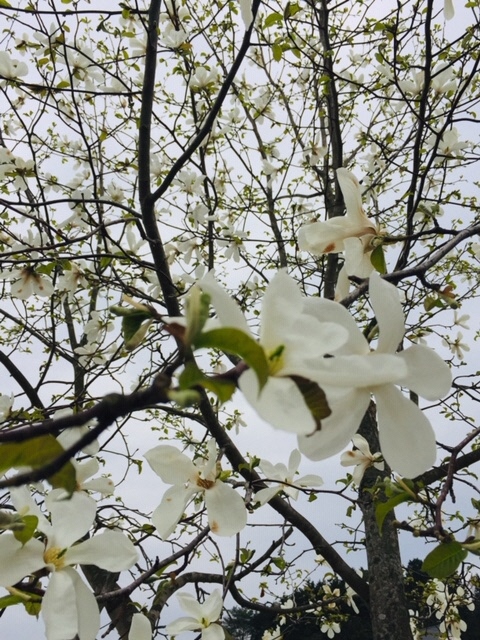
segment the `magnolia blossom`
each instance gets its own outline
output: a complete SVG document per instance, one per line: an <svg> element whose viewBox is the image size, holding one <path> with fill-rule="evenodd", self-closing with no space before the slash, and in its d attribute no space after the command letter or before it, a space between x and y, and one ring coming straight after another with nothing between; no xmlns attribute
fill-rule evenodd
<svg viewBox="0 0 480 640"><path fill-rule="evenodd" d="M46 503L51 513L51 525L43 525L42 530L46 537L46 544L32 537L24 546L9 534L0 535L0 585L8 588L33 573L45 568L51 575L43 600L41 612L45 623L47 640L70 640L78 635L79 640L95 640L100 626L99 610L95 597L72 566L79 564L92 564L108 571L119 571L128 569L137 561L137 552L128 538L121 533L109 530L78 543L85 535L93 524L96 508L86 496L81 509L78 502L50 500L47 495Z"/></svg>
<svg viewBox="0 0 480 640"><path fill-rule="evenodd" d="M247 512L242 498L234 489L217 478L216 445L213 439L207 443L208 454L207 458L198 463L194 463L184 454L171 445L160 445L143 454L154 472L166 483L172 485L165 493L161 502L152 515L152 521L162 539L166 539L174 530L182 516L189 500L197 493L203 493L211 531L220 536L230 536L236 534L245 527L247 520Z"/></svg>
<svg viewBox="0 0 480 640"><path fill-rule="evenodd" d="M363 211L361 191L358 180L351 172L344 168L338 168L337 173L337 179L345 201L346 215L334 217L326 221L320 221L301 227L298 234L298 242L299 248L316 255L345 251L345 269L347 274L362 277L368 277L373 268L370 260L370 254L374 247L372 243L374 239L380 232L376 223L368 218Z"/></svg>
<svg viewBox="0 0 480 640"><path fill-rule="evenodd" d="M238 384L244 396L262 418L276 427L299 434L308 434L315 430L317 425L293 376L311 379L324 355L339 348L348 339L348 331L336 322L322 321L305 312L307 300L301 293L296 283L283 271L279 271L270 283L263 297L259 340L269 364L269 377L264 387L260 390L256 373L250 369L241 374ZM238 329L252 337L245 318L235 301L217 284L211 271L198 283L203 291L209 294L222 327ZM321 301L314 299L313 304Z"/></svg>
<svg viewBox="0 0 480 640"><path fill-rule="evenodd" d="M453 2L453 0L444 0L444 16L446 20L450 20L454 17L455 13Z"/></svg>
<svg viewBox="0 0 480 640"><path fill-rule="evenodd" d="M308 436L299 437L299 449L308 457L315 460L330 457L346 446L356 431L369 405L371 394L375 396L381 450L385 459L392 468L404 476L413 477L423 472L434 463L436 456L435 434L427 418L415 403L404 395L397 386L404 387L429 400L437 400L448 393L451 383L451 374L447 364L427 346L413 345L398 353L397 349L405 334L404 318L397 290L374 272L370 278L370 298L377 320L379 331L377 350L373 351L351 316L343 306L325 299L312 301L305 309L320 320L334 322L348 330L350 339L339 348L330 350L329 357L318 361L317 371L312 378L323 388L333 414L322 421L321 429Z"/></svg>
<svg viewBox="0 0 480 640"><path fill-rule="evenodd" d="M25 63L15 59L12 59L6 51L0 51L0 76L5 79L11 80L12 79L18 79L19 77L27 75L28 71L28 67Z"/></svg>
<svg viewBox="0 0 480 640"><path fill-rule="evenodd" d="M15 280L10 287L11 296L24 300L28 299L32 295L36 295L46 297L52 296L54 292L54 288L52 282L44 276L36 272L31 267L26 267L22 269L14 269L8 278Z"/></svg>
<svg viewBox="0 0 480 640"><path fill-rule="evenodd" d="M273 485L261 490L256 493L256 499L263 505L276 495L282 491L295 500L297 499L299 491L298 487L322 486L323 480L319 476L312 474L295 479L301 459L301 455L297 448L291 452L289 460L288 469L283 463L278 463L274 465L267 461L262 459L259 466L267 479L276 481Z"/></svg>
<svg viewBox="0 0 480 640"><path fill-rule="evenodd" d="M10 416L14 401L14 395L12 392L10 395L2 394L0 392L0 422L2 422Z"/></svg>
<svg viewBox="0 0 480 640"><path fill-rule="evenodd" d="M378 452L374 454L371 453L368 443L364 437L359 434L352 436L352 441L356 449L344 452L341 457L341 466L355 466L352 476L354 484L360 485L362 479L366 469L372 466L380 470L384 470L384 464L381 453Z"/></svg>
<svg viewBox="0 0 480 640"><path fill-rule="evenodd" d="M202 605L191 594L177 594L177 597L183 610L188 614L188 617L182 617L167 625L166 629L167 635L175 635L185 631L201 631L201 636L202 640L223 640L225 636L224 630L217 622L220 618L223 605L223 601L221 593L218 589L208 596Z"/></svg>

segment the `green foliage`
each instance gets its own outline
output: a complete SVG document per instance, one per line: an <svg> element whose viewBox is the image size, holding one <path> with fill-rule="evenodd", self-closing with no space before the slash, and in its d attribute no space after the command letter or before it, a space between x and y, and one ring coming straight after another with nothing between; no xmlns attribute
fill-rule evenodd
<svg viewBox="0 0 480 640"><path fill-rule="evenodd" d="M452 540L441 543L428 554L422 564L422 570L428 573L432 578L445 579L454 573L462 562L466 559L468 553L458 541Z"/></svg>

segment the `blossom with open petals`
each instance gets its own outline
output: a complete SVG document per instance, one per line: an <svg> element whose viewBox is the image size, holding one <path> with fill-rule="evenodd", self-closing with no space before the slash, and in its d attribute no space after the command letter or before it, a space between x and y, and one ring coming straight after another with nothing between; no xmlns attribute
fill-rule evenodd
<svg viewBox="0 0 480 640"><path fill-rule="evenodd" d="M374 454L371 453L367 440L359 434L355 434L351 439L356 449L344 452L341 457L341 466L356 466L352 474L353 482L359 486L366 469L372 466L380 470L384 470L384 464L381 453L378 452Z"/></svg>
<svg viewBox="0 0 480 640"><path fill-rule="evenodd" d="M331 253L345 252L345 267L347 275L354 275L360 277L368 277L373 268L370 259L370 255L373 248L372 242L379 233L379 229L376 223L368 218L363 211L361 190L358 180L351 172L344 168L338 168L337 173L337 179L344 198L346 210L346 215L333 217L326 221L319 221L301 227L298 234L298 247L315 255Z"/></svg>
<svg viewBox="0 0 480 640"><path fill-rule="evenodd" d="M96 508L85 494L85 499L81 509L78 501L58 501L46 499L46 503L51 513L51 525L41 527L46 537L46 544L34 538L23 545L8 533L0 536L0 586L9 587L33 573L45 568L50 574L50 579L43 598L41 612L45 623L47 640L70 640L77 636L81 640L95 640L100 626L100 617L96 598L72 566L79 564L92 564L108 571L119 571L128 569L136 562L138 555L133 544L122 533L108 530L76 544L89 530L94 520Z"/></svg>
<svg viewBox="0 0 480 640"><path fill-rule="evenodd" d="M54 292L52 281L43 275L36 272L31 267L26 267L22 269L14 269L9 276L9 280L16 280L10 285L11 296L24 300L28 299L32 295L36 295L46 297L52 296Z"/></svg>
<svg viewBox="0 0 480 640"><path fill-rule="evenodd" d="M296 500L298 496L299 491L298 487L302 488L314 486L321 486L324 482L319 476L312 474L307 475L297 479L295 478L301 459L301 455L297 448L290 455L288 467L282 463L278 463L274 465L268 461L262 459L259 466L268 481L275 481L272 485L260 490L256 494L256 499L263 505L280 492L283 491L289 496Z"/></svg>
<svg viewBox="0 0 480 640"><path fill-rule="evenodd" d="M220 590L215 590L208 596L202 605L191 594L177 594L177 597L183 610L188 614L188 617L182 617L167 625L166 630L167 634L171 635L175 635L185 631L201 631L201 636L202 640L224 640L225 636L224 630L217 622L220 618L221 613L223 606L223 600Z"/></svg>
<svg viewBox="0 0 480 640"><path fill-rule="evenodd" d="M208 521L212 532L220 536L231 536L243 529L247 521L247 514L243 499L234 489L217 478L216 447L214 439L207 443L208 453L207 458L197 463L192 462L186 455L171 445L160 445L145 453L145 457L153 470L165 483L172 485L165 493L161 502L152 515L152 521L162 539L166 539L174 530L182 516L189 500L197 493L203 493L208 515Z"/></svg>
<svg viewBox="0 0 480 640"><path fill-rule="evenodd" d="M264 295L260 319L259 341L265 353L269 366L269 377L264 387L260 390L256 373L250 369L242 373L238 382L239 388L249 403L263 419L278 428L299 434L310 434L317 426L294 377L298 376L307 380L312 380L311 373L317 369L318 360L328 353L340 347L348 338L348 330L334 322L320 321L312 315L305 312L307 301L294 280L283 271L279 271L271 281ZM238 329L251 336L245 317L236 303L216 281L211 271L198 284L209 295L222 327Z"/></svg>
<svg viewBox="0 0 480 640"><path fill-rule="evenodd" d="M423 472L434 463L436 456L435 435L428 419L416 404L402 393L398 386L404 387L429 400L437 400L447 394L451 385L451 374L447 364L427 346L413 345L398 353L397 349L405 334L404 316L396 288L381 278L378 273L373 272L370 278L370 298L377 320L379 331L377 350L373 351L351 316L343 306L328 300L315 300L306 308L318 319L337 323L349 330L349 340L337 350L332 349L329 357L318 361L317 375L312 378L323 388L333 414L322 421L321 429L309 436L299 437L299 449L308 457L315 460L327 458L344 448L357 430L370 402L371 393L375 396L381 452L390 466L404 476L413 477Z"/></svg>

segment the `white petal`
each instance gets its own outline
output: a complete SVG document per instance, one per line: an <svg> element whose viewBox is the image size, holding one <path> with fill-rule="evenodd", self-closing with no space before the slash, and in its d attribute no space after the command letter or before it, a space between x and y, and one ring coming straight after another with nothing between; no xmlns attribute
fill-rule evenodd
<svg viewBox="0 0 480 640"><path fill-rule="evenodd" d="M120 571L128 569L138 560L138 554L132 542L122 532L107 530L99 534L68 549L65 555L65 562L69 564L91 564L109 571Z"/></svg>
<svg viewBox="0 0 480 640"><path fill-rule="evenodd" d="M77 608L78 622L78 632L79 640L95 640L100 627L100 620L99 609L95 597L90 589L83 581L78 573L72 569L68 569L72 574L72 579L74 584L75 590Z"/></svg>
<svg viewBox="0 0 480 640"><path fill-rule="evenodd" d="M342 453L340 459L340 465L346 467L351 466L355 466L361 464L366 461L365 455L359 451L348 450L348 451Z"/></svg>
<svg viewBox="0 0 480 640"><path fill-rule="evenodd" d="M397 355L373 352L364 356L353 355L349 356L341 356L319 360L317 369L309 372L309 377L321 386L327 385L346 387L370 388L385 383L403 382L409 372L405 362Z"/></svg>
<svg viewBox="0 0 480 640"><path fill-rule="evenodd" d="M236 328L250 335L250 332L244 315L239 307L232 297L221 287L215 279L213 270L211 271L198 282L203 291L211 296L211 302L223 327L231 327Z"/></svg>
<svg viewBox="0 0 480 640"><path fill-rule="evenodd" d="M246 526L247 520L247 514L244 502L240 495L231 487L218 480L213 487L205 491L205 503L207 508L209 525L213 533L220 536L231 536L239 532Z"/></svg>
<svg viewBox="0 0 480 640"><path fill-rule="evenodd" d="M32 539L23 545L11 534L5 533L0 536L0 586L6 587L14 585L25 577L45 566L43 558L44 546L39 540Z"/></svg>
<svg viewBox="0 0 480 640"><path fill-rule="evenodd" d="M365 245L374 237L371 235L365 235L360 238L358 237L346 238L344 241L344 253L345 263L344 267L347 274L351 276L355 276L361 278L368 278L374 269L374 268L371 262L371 250L366 250Z"/></svg>
<svg viewBox="0 0 480 640"><path fill-rule="evenodd" d="M241 16L247 30L250 26L253 20L252 5L251 0L239 0L240 6Z"/></svg>
<svg viewBox="0 0 480 640"><path fill-rule="evenodd" d="M299 449L294 449L291 453L289 458L288 467L288 471L289 477L293 478L294 475L297 471L299 467L301 460L301 455Z"/></svg>
<svg viewBox="0 0 480 640"><path fill-rule="evenodd" d="M152 640L152 630L151 625L147 617L140 613L138 613L133 615L128 640Z"/></svg>
<svg viewBox="0 0 480 640"><path fill-rule="evenodd" d="M52 519L52 532L48 537L48 547L54 547L67 548L84 536L90 528L94 520L97 506L95 500L83 492L74 492L71 498L58 500L57 498L59 494L54 489L46 498L45 502L51 513Z"/></svg>
<svg viewBox="0 0 480 640"><path fill-rule="evenodd" d="M310 315L305 314L299 317L294 327L291 327L287 335L284 334L284 339L276 343L286 345L282 370L282 375L293 375L304 368L304 362L311 366L311 361L324 355L334 353L338 350L348 341L349 335L345 328L330 322L320 322ZM282 319L278 317L277 322L281 323Z"/></svg>
<svg viewBox="0 0 480 640"><path fill-rule="evenodd" d="M225 636L224 631L220 625L216 624L212 624L204 630L203 629L202 636L202 640L224 640Z"/></svg>
<svg viewBox="0 0 480 640"><path fill-rule="evenodd" d="M304 299L298 286L294 280L282 269L274 277L268 286L262 301L260 341L267 351L282 344L285 336L289 334L291 329L300 318Z"/></svg>
<svg viewBox="0 0 480 640"><path fill-rule="evenodd" d="M80 485L89 478L95 475L99 470L99 464L96 458L92 458L81 463L74 460L73 463L75 468L77 483Z"/></svg>
<svg viewBox="0 0 480 640"><path fill-rule="evenodd" d="M149 450L144 455L152 469L165 483L177 485L182 484L189 480L196 471L194 464L189 458L175 447L168 445L161 445Z"/></svg>
<svg viewBox="0 0 480 640"><path fill-rule="evenodd" d="M342 390L325 388L327 399L332 412L331 416L322 421L321 430L317 431L310 436L299 437L298 441L300 450L306 457L312 460L321 460L332 456L346 447L354 434L358 429L370 402L370 393L362 389Z"/></svg>
<svg viewBox="0 0 480 640"><path fill-rule="evenodd" d="M71 575L77 572L66 569L52 573L50 579L42 604L41 612L45 624L47 640L66 640L66 638L73 638L77 635L78 629L78 625L77 602L74 583Z"/></svg>
<svg viewBox="0 0 480 640"><path fill-rule="evenodd" d="M337 179L343 196L348 217L349 216L359 224L363 224L368 219L363 212L361 190L358 180L352 172L342 167L336 170Z"/></svg>
<svg viewBox="0 0 480 640"><path fill-rule="evenodd" d="M419 395L429 400L436 400L447 395L451 387L452 378L450 370L447 364L431 349L422 345L413 345L398 354L407 364L408 370L408 375L401 385L410 389Z"/></svg>
<svg viewBox="0 0 480 640"><path fill-rule="evenodd" d="M298 245L301 250L307 251L315 255L320 255L326 253L337 253L344 250L344 246L343 239L351 235L351 229L349 226L349 221L343 216L324 221L320 221L305 225L300 228L298 232Z"/></svg>
<svg viewBox="0 0 480 640"><path fill-rule="evenodd" d="M166 630L167 634L171 636L175 636L180 633L184 631L194 631L200 629L200 622L196 618L188 617L182 617L170 623L166 626Z"/></svg>
<svg viewBox="0 0 480 640"><path fill-rule="evenodd" d="M399 389L392 385L385 385L374 392L377 405L380 445L383 456L392 469L406 477L412 478L422 473L434 464L436 457L435 435L429 421L421 410L411 401L403 395Z"/></svg>
<svg viewBox="0 0 480 640"><path fill-rule="evenodd" d="M188 593L178 593L177 598L179 602L182 609L192 618L197 622L197 626L200 623L203 617L203 606L198 602L197 598Z"/></svg>
<svg viewBox="0 0 480 640"><path fill-rule="evenodd" d="M360 355L369 353L370 349L367 341L359 329L354 319L344 306L332 301L322 298L309 298L305 304L305 312L315 317L322 322L330 322L344 327L348 333L348 339L346 343L338 349L338 354L355 354ZM328 353L333 354L333 350L329 350Z"/></svg>
<svg viewBox="0 0 480 640"><path fill-rule="evenodd" d="M268 502L283 489L282 485L276 482L275 485L260 490L255 494L255 498L262 506Z"/></svg>
<svg viewBox="0 0 480 640"><path fill-rule="evenodd" d="M356 434L352 437L352 441L354 445L363 455L367 457L371 457L371 453L368 442L364 437L359 434Z"/></svg>
<svg viewBox="0 0 480 640"><path fill-rule="evenodd" d="M382 279L376 271L371 273L369 289L371 303L375 313L379 328L379 337L377 351L379 353L395 353L405 333L404 315L396 287Z"/></svg>
<svg viewBox="0 0 480 640"><path fill-rule="evenodd" d="M213 622L219 619L222 611L223 605L223 600L221 591L219 589L215 589L206 599L202 606L204 617L208 620Z"/></svg>
<svg viewBox="0 0 480 640"><path fill-rule="evenodd" d="M169 488L164 495L161 503L153 513L152 517L152 521L160 536L164 541L172 533L182 516L188 501L192 494L192 489L177 485Z"/></svg>
<svg viewBox="0 0 480 640"><path fill-rule="evenodd" d="M315 427L315 422L296 384L289 378L269 377L259 397L258 392L258 383L256 375L252 370L248 370L240 376L239 387L247 400L262 418L274 427L299 434L311 433Z"/></svg>
<svg viewBox="0 0 480 640"><path fill-rule="evenodd" d="M296 486L305 488L306 487L310 487L321 486L324 484L323 479L319 476L315 474L308 474L306 475L294 480L293 482Z"/></svg>
<svg viewBox="0 0 480 640"><path fill-rule="evenodd" d="M453 0L444 0L444 16L446 20L450 20L454 17L455 13L454 9Z"/></svg>

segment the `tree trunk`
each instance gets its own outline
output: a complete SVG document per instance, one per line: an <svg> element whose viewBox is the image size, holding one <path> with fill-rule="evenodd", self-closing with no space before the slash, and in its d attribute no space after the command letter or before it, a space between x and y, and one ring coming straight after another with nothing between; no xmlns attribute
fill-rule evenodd
<svg viewBox="0 0 480 640"><path fill-rule="evenodd" d="M375 515L375 504L372 493L368 490L374 485L379 475L383 477L389 476L389 468L382 472L372 467L366 472L359 491L359 504L363 514L368 565L368 575L370 591L370 612L374 640L412 640L408 608L404 590L404 579L398 540L398 533L394 523L395 518L393 510L385 519L381 534L378 528ZM363 419L359 433L367 439L372 452L380 451L376 418L375 406L372 402Z"/></svg>

